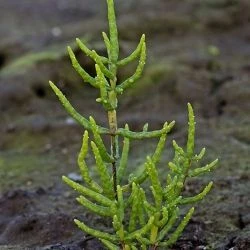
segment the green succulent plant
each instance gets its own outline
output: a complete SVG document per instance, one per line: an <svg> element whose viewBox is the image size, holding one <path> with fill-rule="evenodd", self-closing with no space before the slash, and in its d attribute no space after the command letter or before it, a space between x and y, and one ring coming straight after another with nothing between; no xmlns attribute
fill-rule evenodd
<svg viewBox="0 0 250 250"><path fill-rule="evenodd" d="M142 74L146 58L146 51L145 34L141 38L139 44L132 54L123 59L119 59L119 45L114 4L113 0L107 0L109 31L109 35L102 33L107 52L107 57L98 55L96 51L88 49L82 41L75 39L80 49L95 62L96 78L89 75L78 62L72 49L68 46L68 52L74 68L85 82L100 90L100 96L96 101L102 104L107 113L109 128L97 125L93 117L86 118L78 113L54 83L50 82L51 87L67 111L85 130L83 137L81 149L78 158L78 163L84 184L78 183L63 175L62 180L81 195L76 199L79 203L94 213L102 217L108 217L112 221L113 229L106 232L91 228L84 223L76 219L74 221L81 230L99 239L107 249L121 249L125 250L142 249L156 249L160 247L166 249L175 243L189 221L194 211L192 206L183 218L179 219L180 214L179 210L182 205L191 204L203 199L210 190L213 183L211 182L198 194L192 197L183 197L182 193L186 179L207 173L216 167L217 159L203 167L193 168L191 163L200 161L205 153L205 148L197 155L194 151L195 123L193 110L191 104L188 104L188 135L186 147L182 148L173 140L173 146L175 154L173 160L168 163L168 171L165 184L160 181L157 165L160 160L168 134L174 126L174 121L170 123L166 122L160 130L148 131L148 124L144 125L141 132L130 131L128 124L123 128L118 128L116 111L118 103L118 98L127 88L131 87ZM131 140L141 140L148 138L159 138L159 141L153 153L145 158L144 169L140 175L131 173L124 184L124 174L127 167ZM117 81L117 69L137 59L139 62L134 74L121 82ZM98 181L92 178L85 159L89 151L89 133L93 134L93 139L90 143L92 153L95 159L95 166L99 177ZM103 140L102 135L107 135L111 137L110 150L108 150ZM151 182L150 190L143 189L142 184L146 181ZM118 140L123 137L123 145L120 149ZM149 191L153 195L148 195Z"/></svg>

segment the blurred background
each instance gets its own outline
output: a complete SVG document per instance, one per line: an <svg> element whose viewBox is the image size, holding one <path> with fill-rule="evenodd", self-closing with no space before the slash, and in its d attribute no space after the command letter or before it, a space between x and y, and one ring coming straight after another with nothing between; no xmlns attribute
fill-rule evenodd
<svg viewBox="0 0 250 250"><path fill-rule="evenodd" d="M186 192L196 194L210 179L214 180L214 187L212 193L198 207L193 220L175 249L231 249L250 249L250 116L250 0L153 0L116 0L121 58L131 53L139 41L141 34L146 34L148 56L146 68L142 77L135 86L121 97L118 112L119 125L129 124L132 130L141 130L144 123L149 122L149 129L159 129L165 121L175 120L177 124L170 137L184 146L187 126L187 102L191 102L195 110L197 125L197 153L204 145L208 152L206 160L220 159L219 167L209 176L198 178L187 183ZM84 56L74 43L77 36L101 54L105 55L105 49L100 31L107 31L106 10L106 0L7 0L0 0L0 175L0 245L5 249L25 249L25 245L44 249L63 249L65 245L73 249L102 249L96 240L83 241L82 235L71 222L73 217L78 214L100 227L105 227L102 222L76 205L73 194L61 181L62 174L78 179L76 159L81 143L82 129L64 110L49 86L48 80L53 80L80 113L86 117L93 115L99 124L107 125L106 114L95 101L99 93L84 82L72 68L66 49L67 44L72 47L82 65L92 76L95 72L93 62ZM132 164L142 164L145 154L152 152L155 141L146 143L136 142L131 157ZM118 80L122 80L134 73L136 63L121 69L118 73ZM160 168L164 176L168 172L163 162ZM171 158L171 149L166 152L165 160ZM170 139L168 148L172 148Z"/></svg>

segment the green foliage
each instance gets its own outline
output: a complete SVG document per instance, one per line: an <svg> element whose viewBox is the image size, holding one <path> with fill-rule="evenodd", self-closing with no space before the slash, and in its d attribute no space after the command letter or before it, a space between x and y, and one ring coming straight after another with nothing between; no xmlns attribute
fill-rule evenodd
<svg viewBox="0 0 250 250"><path fill-rule="evenodd" d="M85 82L100 90L100 96L96 101L102 104L108 115L109 129L97 125L93 117L85 118L76 111L58 88L50 81L50 85L69 114L85 128L81 149L78 158L78 162L84 185L75 182L64 176L62 180L79 193L78 202L92 212L103 217L109 217L113 225L113 231L105 232L91 228L79 220L74 220L78 227L85 232L99 239L109 249L122 249L127 250L163 247L166 249L175 243L189 221L194 211L193 206L189 209L184 217L180 219L179 214L180 206L194 203L203 199L212 187L212 181L199 193L192 197L183 197L182 195L186 179L206 173L215 168L218 159L202 167L192 168L193 162L199 163L205 153L205 148L198 155L194 153L195 123L193 110L191 104L188 104L188 135L186 147L182 148L173 140L173 146L175 154L173 160L167 164L169 169L165 184L160 181L157 165L160 160L168 134L174 126L174 122L164 124L162 129L154 131L148 131L148 123L144 126L141 132L130 131L128 124L123 128L117 128L116 108L118 104L117 97L134 84L141 75L146 61L146 50L145 35L142 35L140 42L134 52L124 59L119 59L119 52L118 35L113 0L107 0L109 26L110 34L102 33L107 50L107 57L98 55L96 51L88 49L80 39L75 40L82 51L95 61L96 77L90 76L79 64L72 49L68 46L68 50L73 66ZM132 173L124 184L123 177L128 164L128 158L131 139L145 139L148 138L160 138L154 153L146 158L143 171L139 176ZM118 68L137 59L139 62L134 74L119 84L116 77ZM85 159L89 151L89 132L93 134L93 139L90 143L92 153L95 159L96 171L100 180L93 180L90 174ZM102 135L109 135L111 139L111 150L109 151L103 141ZM146 181L150 181L151 198L148 194L150 190L144 190L141 184ZM119 154L119 137L123 137L123 144L121 156Z"/></svg>

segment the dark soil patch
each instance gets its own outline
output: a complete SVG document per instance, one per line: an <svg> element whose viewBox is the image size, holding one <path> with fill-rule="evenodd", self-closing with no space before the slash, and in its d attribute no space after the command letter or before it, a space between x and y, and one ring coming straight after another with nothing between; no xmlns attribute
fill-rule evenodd
<svg viewBox="0 0 250 250"><path fill-rule="evenodd" d="M0 228L0 245L8 245L11 241L11 245L21 245L26 247L46 250L59 249L70 249L74 250L87 249L103 249L102 245L97 240L90 236L86 236L78 231L72 221L73 218L69 215L61 212L55 211L49 213L42 210L39 206L39 201L48 193L42 187L33 192L29 192L21 190L15 190L4 194L0 199L0 219L1 223ZM204 233L205 226L203 222L191 220L183 235L178 242L172 249L204 249L201 247L206 245L206 241Z"/></svg>
<svg viewBox="0 0 250 250"><path fill-rule="evenodd" d="M47 192L42 188L38 188L35 192L31 192L20 190L16 190L5 193L0 199L0 245L9 245L10 241L13 246L21 245L23 249L25 247L39 249L100 249L100 243L91 237L86 236L77 230L73 222L73 218L69 215L56 209L54 211L48 212L46 207L42 208L39 204L41 200L46 199Z"/></svg>

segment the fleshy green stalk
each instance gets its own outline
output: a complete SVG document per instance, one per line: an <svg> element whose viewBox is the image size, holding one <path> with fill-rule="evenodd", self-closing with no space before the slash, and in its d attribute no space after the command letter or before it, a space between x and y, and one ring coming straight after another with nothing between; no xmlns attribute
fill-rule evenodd
<svg viewBox="0 0 250 250"><path fill-rule="evenodd" d="M78 164L84 184L77 183L64 176L63 181L81 195L76 199L81 205L95 214L112 220L113 229L106 232L91 228L78 220L74 220L78 227L85 232L99 239L107 249L116 250L156 249L160 247L168 248L175 243L189 221L194 211L193 206L183 218L178 218L181 205L192 204L203 199L211 189L213 182L206 185L200 193L190 197L183 197L183 189L187 179L210 172L216 167L218 159L204 166L193 169L193 161L198 165L205 153L205 149L201 150L199 154L195 154L195 118L192 106L188 102L188 134L186 147L182 148L173 140L173 146L175 154L173 160L165 164L168 168L166 183L162 182L161 175L157 167L160 161L168 134L176 122L165 123L162 129L148 132L148 124L144 125L142 131L138 132L131 131L127 124L122 128L118 128L117 115L118 97L128 88L135 84L142 74L146 59L146 50L145 35L142 36L136 49L127 57L119 60L119 45L114 4L114 0L107 0L109 36L104 32L102 33L107 52L107 57L99 56L95 50L91 50L79 39L75 40L83 53L95 62L96 77L90 76L80 65L72 49L68 46L68 51L73 67L83 80L99 90L101 96L95 100L101 104L107 113L109 128L99 126L93 117L87 119L78 113L56 85L50 81L51 87L66 110L85 130L82 141L82 146L78 158ZM139 175L131 173L129 178L124 177L128 168L130 144L133 139L141 140L158 137L159 141L154 152L146 158L142 171ZM121 82L117 81L117 72L119 68L137 59L139 62L134 74ZM89 132L93 135L90 148L95 159L95 169L98 175L98 180L92 177L91 169L87 166L86 159L89 152ZM110 151L108 150L102 137L104 135L110 136ZM119 157L119 137L123 137L123 148ZM150 183L149 190L145 190L142 185L147 179ZM151 189L151 197L147 197L147 195Z"/></svg>

